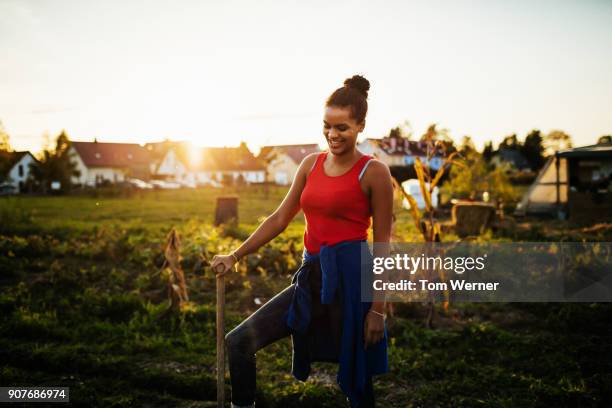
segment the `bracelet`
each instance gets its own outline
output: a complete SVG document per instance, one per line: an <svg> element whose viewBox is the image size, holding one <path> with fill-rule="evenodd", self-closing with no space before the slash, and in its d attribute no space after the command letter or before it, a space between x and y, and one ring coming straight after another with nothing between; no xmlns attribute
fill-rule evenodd
<svg viewBox="0 0 612 408"><path fill-rule="evenodd" d="M376 311L372 309L371 309L368 311L376 314L384 318L385 319L386 319L386 315L382 313Z"/></svg>
<svg viewBox="0 0 612 408"><path fill-rule="evenodd" d="M230 257L231 255L237 264L239 261L239 259L235 253L235 251L233 251L230 253Z"/></svg>

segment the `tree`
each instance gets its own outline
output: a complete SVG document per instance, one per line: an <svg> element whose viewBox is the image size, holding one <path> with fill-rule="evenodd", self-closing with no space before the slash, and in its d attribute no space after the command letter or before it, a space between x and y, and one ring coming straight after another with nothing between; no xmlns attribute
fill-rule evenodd
<svg viewBox="0 0 612 408"><path fill-rule="evenodd" d="M393 128L389 132L388 137L390 138L407 139L411 139L412 135L412 127L409 121L404 121L403 123Z"/></svg>
<svg viewBox="0 0 612 408"><path fill-rule="evenodd" d="M448 194L453 198L466 199L480 199L481 195L486 191L495 199L500 199L505 202L517 200L517 194L515 189L510 182L506 173L507 171L506 166L501 166L491 171L489 170L485 161L481 155L476 152L473 152L465 158L465 166L451 166L449 179L442 188Z"/></svg>
<svg viewBox="0 0 612 408"><path fill-rule="evenodd" d="M0 183L4 183L6 181L10 181L9 178L9 173L12 161L10 155L10 153L5 151L0 151Z"/></svg>
<svg viewBox="0 0 612 408"><path fill-rule="evenodd" d="M430 141L435 142L440 140L446 142L453 143L452 139L449 134L449 130L444 128L445 129L438 129L436 124L431 124L428 128L424 134L422 135L420 140L423 142L428 142Z"/></svg>
<svg viewBox="0 0 612 408"><path fill-rule="evenodd" d="M518 139L516 134L512 134L512 135L505 137L498 147L498 150L506 149L513 150L520 150L521 145Z"/></svg>
<svg viewBox="0 0 612 408"><path fill-rule="evenodd" d="M612 143L612 135L605 135L603 136L602 136L598 139L597 144L608 144Z"/></svg>
<svg viewBox="0 0 612 408"><path fill-rule="evenodd" d="M444 156L449 155L457 150L452 139L449 134L449 130L444 128L445 129L438 129L437 124L433 124L428 127L425 133L421 137L419 142L424 143L428 146L428 150L432 151L432 147L435 147L435 149L438 153Z"/></svg>
<svg viewBox="0 0 612 408"><path fill-rule="evenodd" d="M544 162L544 148L542 143L543 139L539 130L533 129L527 136L523 145L520 150L523 155L527 160L530 166L533 171L538 171L543 166Z"/></svg>
<svg viewBox="0 0 612 408"><path fill-rule="evenodd" d="M56 138L55 149L45 148L39 158L39 163L31 164L31 173L40 186L43 192L47 192L50 188L51 182L58 181L61 185L61 190L65 192L71 190L72 186L72 177L77 177L81 174L76 168L76 163L72 161L69 153L70 145L70 141L65 131L62 131Z"/></svg>
<svg viewBox="0 0 612 408"><path fill-rule="evenodd" d="M572 146L571 136L561 130L553 130L544 137L543 143L546 155L551 155L558 151L566 149L573 147Z"/></svg>
<svg viewBox="0 0 612 408"><path fill-rule="evenodd" d="M491 141L487 141L489 142L486 142L483 149L482 156L486 163L489 164L493 156L494 151L493 150L493 145Z"/></svg>
<svg viewBox="0 0 612 408"><path fill-rule="evenodd" d="M0 184L8 180L8 175L12 162L10 153L12 150L10 146L9 140L9 136L4 127L0 120Z"/></svg>
<svg viewBox="0 0 612 408"><path fill-rule="evenodd" d="M2 122L0 120L0 152L11 152L12 150L9 140L10 139L9 135L6 131L4 126Z"/></svg>
<svg viewBox="0 0 612 408"><path fill-rule="evenodd" d="M462 138L461 146L460 144L459 151L462 156L466 156L472 153L472 152L476 152L476 149L471 137L467 135Z"/></svg>

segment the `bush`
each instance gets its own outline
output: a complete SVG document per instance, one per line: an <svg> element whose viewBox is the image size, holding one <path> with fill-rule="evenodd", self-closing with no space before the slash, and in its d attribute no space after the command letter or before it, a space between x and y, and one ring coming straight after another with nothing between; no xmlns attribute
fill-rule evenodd
<svg viewBox="0 0 612 408"><path fill-rule="evenodd" d="M490 169L479 154L475 153L468 156L464 166L455 165L451 168L449 180L443 185L442 190L445 195L449 195L452 198L481 200L483 192L488 192L492 200L499 199L505 202L513 202L519 199L518 193L511 183L507 175L505 167L499 167L495 169Z"/></svg>

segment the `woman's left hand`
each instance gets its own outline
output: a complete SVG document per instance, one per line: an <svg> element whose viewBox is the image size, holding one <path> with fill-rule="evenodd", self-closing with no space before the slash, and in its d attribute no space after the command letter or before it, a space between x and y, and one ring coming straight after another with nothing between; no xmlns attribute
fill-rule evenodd
<svg viewBox="0 0 612 408"><path fill-rule="evenodd" d="M383 338L384 334L384 317L378 314L372 312L368 312L365 319L364 330L364 348L377 343Z"/></svg>

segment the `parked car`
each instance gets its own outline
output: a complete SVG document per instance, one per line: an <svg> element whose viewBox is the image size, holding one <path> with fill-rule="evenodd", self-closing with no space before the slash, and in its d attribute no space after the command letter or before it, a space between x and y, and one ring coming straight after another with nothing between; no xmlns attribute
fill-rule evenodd
<svg viewBox="0 0 612 408"><path fill-rule="evenodd" d="M181 188L181 185L177 183L161 180L151 180L150 183L155 189L177 189Z"/></svg>
<svg viewBox="0 0 612 408"><path fill-rule="evenodd" d="M139 189L153 189L154 187L153 185L142 180L133 178L131 178L126 180L126 182L130 184L132 186Z"/></svg>
<svg viewBox="0 0 612 408"><path fill-rule="evenodd" d="M220 188L223 186L218 181L214 180L208 180L210 181L200 182L199 181L198 186L203 187L207 187Z"/></svg>
<svg viewBox="0 0 612 408"><path fill-rule="evenodd" d="M189 188L193 189L197 188L197 184L196 183L192 181L183 180L181 181L176 181L177 184L184 188Z"/></svg>
<svg viewBox="0 0 612 408"><path fill-rule="evenodd" d="M3 183L1 184L0 185L0 195L9 195L16 194L18 193L18 189L13 185L8 183Z"/></svg>

